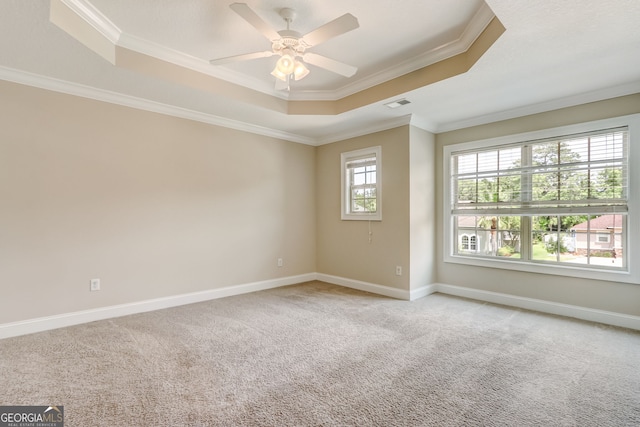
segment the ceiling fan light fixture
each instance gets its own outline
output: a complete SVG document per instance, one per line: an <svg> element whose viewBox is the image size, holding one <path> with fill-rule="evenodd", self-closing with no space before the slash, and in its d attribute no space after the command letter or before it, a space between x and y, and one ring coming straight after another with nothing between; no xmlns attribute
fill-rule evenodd
<svg viewBox="0 0 640 427"><path fill-rule="evenodd" d="M296 16L295 10L288 8L281 9L279 13L286 23L286 30L276 31L258 15L246 4L246 3L234 2L229 7L236 13L265 36L271 43L272 51L257 52L210 60L211 65L222 65L231 62L267 57L274 55L280 56L271 74L278 79L288 84L291 79L301 80L310 73L303 60L310 64L347 77L352 77L358 68L331 59L318 54L313 54L307 58L305 52L307 48L313 47L330 39L356 29L359 25L357 18L347 13L303 35L296 31L290 29L290 25Z"/></svg>
<svg viewBox="0 0 640 427"><path fill-rule="evenodd" d="M270 74L272 75L278 79L283 81L286 82L288 77L288 74L283 73L279 70L278 69L277 65Z"/></svg>
<svg viewBox="0 0 640 427"><path fill-rule="evenodd" d="M288 75L294 72L295 64L296 61L292 55L288 53L284 53L278 60L275 67L274 71L276 70L280 73Z"/></svg>
<svg viewBox="0 0 640 427"><path fill-rule="evenodd" d="M293 72L294 76L294 79L297 81L302 79L309 74L309 70L308 69L304 64L303 62L299 61L296 60Z"/></svg>

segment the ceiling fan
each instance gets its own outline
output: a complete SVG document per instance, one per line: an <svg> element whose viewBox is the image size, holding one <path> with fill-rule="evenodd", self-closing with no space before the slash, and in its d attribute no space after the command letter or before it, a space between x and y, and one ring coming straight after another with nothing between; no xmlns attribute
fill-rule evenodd
<svg viewBox="0 0 640 427"><path fill-rule="evenodd" d="M310 73L305 64L306 63L322 68L346 77L352 77L356 72L358 68L305 50L340 35L360 27L357 18L348 13L333 20L304 35L290 29L290 25L296 16L295 10L288 8L281 9L279 13L286 23L286 30L276 31L260 17L245 3L232 3L230 8L258 30L273 44L271 50L250 53L210 60L211 65L218 65L272 56L276 55L280 56L271 74L277 78L276 83L276 89L288 89L289 79L300 80ZM283 81L287 86L281 86Z"/></svg>

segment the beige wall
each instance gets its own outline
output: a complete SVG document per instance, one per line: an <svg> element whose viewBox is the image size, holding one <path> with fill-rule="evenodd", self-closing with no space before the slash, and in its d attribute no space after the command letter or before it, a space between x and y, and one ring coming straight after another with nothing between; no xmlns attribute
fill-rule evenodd
<svg viewBox="0 0 640 427"><path fill-rule="evenodd" d="M70 312L315 272L315 147L308 146L0 81L0 287L0 323ZM89 279L101 278L102 291L89 293ZM276 258L283 257L285 267L277 268Z"/></svg>
<svg viewBox="0 0 640 427"><path fill-rule="evenodd" d="M441 251L437 259L437 281L443 283L573 305L635 315L640 315L640 285L609 282L521 272L445 263ZM436 151L437 207L438 222L437 247L441 249L443 240L442 229L443 190L442 165L443 147L446 145L550 128L560 126L625 115L640 113L640 93L615 99L592 103L550 112L440 134L436 136Z"/></svg>
<svg viewBox="0 0 640 427"><path fill-rule="evenodd" d="M409 290L409 267L410 257L409 237L410 233L409 212L410 179L409 174L409 125L397 128L317 147L317 272L336 276L405 290ZM382 146L382 221L341 221L340 160L340 153L375 146ZM405 273L401 276L395 276L395 266L402 266ZM369 226L373 234L371 243L368 237Z"/></svg>
<svg viewBox="0 0 640 427"><path fill-rule="evenodd" d="M436 276L436 245L435 241L436 223L435 196L436 192L435 161L435 135L416 127L410 126L410 147L409 158L410 166L409 170L410 180L410 289L414 291L435 282Z"/></svg>
<svg viewBox="0 0 640 427"><path fill-rule="evenodd" d="M436 282L636 315L640 315L640 286L449 264L442 262L442 152L445 145L640 112L640 94L442 134L436 136L409 125L318 147L308 146L0 81L0 290L0 324L28 319L316 272L411 291ZM340 152L382 145L383 221L341 221L340 216ZM88 291L90 278L101 278L102 291ZM282 269L276 266L278 256L285 260ZM403 276L394 275L398 265L403 267ZM369 244L369 226L373 234Z"/></svg>

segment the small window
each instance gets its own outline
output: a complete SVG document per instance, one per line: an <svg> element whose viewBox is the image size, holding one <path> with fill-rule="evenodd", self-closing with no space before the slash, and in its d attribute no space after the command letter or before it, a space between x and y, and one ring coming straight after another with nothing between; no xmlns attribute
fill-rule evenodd
<svg viewBox="0 0 640 427"><path fill-rule="evenodd" d="M342 186L342 220L382 220L381 205L381 146L348 152L341 154Z"/></svg>
<svg viewBox="0 0 640 427"><path fill-rule="evenodd" d="M461 241L461 249L464 250L469 250L469 236L465 235L463 235Z"/></svg>
<svg viewBox="0 0 640 427"><path fill-rule="evenodd" d="M463 234L461 237L460 247L461 251L476 251L477 249L477 239L476 235L471 235Z"/></svg>
<svg viewBox="0 0 640 427"><path fill-rule="evenodd" d="M476 236L474 235L473 234L470 238L470 250L475 251L477 249L476 242Z"/></svg>
<svg viewBox="0 0 640 427"><path fill-rule="evenodd" d="M609 243L610 241L610 234L608 233L596 233L598 243Z"/></svg>

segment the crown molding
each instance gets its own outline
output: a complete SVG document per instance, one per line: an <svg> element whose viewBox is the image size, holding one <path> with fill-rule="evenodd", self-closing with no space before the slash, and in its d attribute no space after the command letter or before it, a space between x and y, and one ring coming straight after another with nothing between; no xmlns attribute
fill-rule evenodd
<svg viewBox="0 0 640 427"><path fill-rule="evenodd" d="M452 122L436 124L431 132L440 133L451 131L522 117L580 105L632 94L640 93L640 81L629 83L570 96L559 98L551 101L529 105L504 111L497 112L462 120Z"/></svg>
<svg viewBox="0 0 640 427"><path fill-rule="evenodd" d="M317 140L316 146L323 145L348 139L383 131L396 128L402 126L409 125L414 126L431 133L434 133L435 124L434 123L414 114L409 114L402 116L393 118L388 120L376 121L374 125L362 127L360 127L356 130L331 135Z"/></svg>
<svg viewBox="0 0 640 427"><path fill-rule="evenodd" d="M217 67L210 65L208 61L164 46L122 31L94 6L86 0L57 0L66 6L101 34L115 46L121 47L208 75L260 92L283 99L288 99L288 94L281 91L276 91L274 85L266 81L239 74L223 67Z"/></svg>
<svg viewBox="0 0 640 427"><path fill-rule="evenodd" d="M29 86L80 97L147 111L186 119L260 135L276 138L307 145L316 145L317 141L315 139L270 128L254 125L248 123L161 103L106 90L70 82L50 77L35 74L0 66L0 79Z"/></svg>
<svg viewBox="0 0 640 427"><path fill-rule="evenodd" d="M640 82L635 82L550 101L453 122L437 124L415 114L402 116L383 121L376 121L373 125L330 135L322 138L312 138L221 117L114 92L0 66L0 79L52 91L95 100L195 121L307 145L318 146L386 130L409 124L435 134L551 111L631 94L640 93Z"/></svg>
<svg viewBox="0 0 640 427"><path fill-rule="evenodd" d="M289 95L289 100L326 101L334 101L362 91L377 85L460 54L468 50L496 16L485 2L481 7L467 25L459 38L425 52L420 55L410 58L391 67L386 68L367 77L348 84L339 89L332 91L297 91Z"/></svg>
<svg viewBox="0 0 640 427"><path fill-rule="evenodd" d="M209 75L277 98L294 101L335 101L385 82L467 51L495 16L485 2L467 25L459 38L395 65L382 70L334 90L297 90L293 92L278 91L270 82L233 72L223 67L211 66L207 61L123 32L96 8L85 0L60 0L90 25L102 34L115 45L122 47Z"/></svg>
<svg viewBox="0 0 640 427"><path fill-rule="evenodd" d="M65 5L100 33L108 40L115 45L123 34L119 27L118 27L112 22L99 10L89 2L84 0L57 0L61 3Z"/></svg>
<svg viewBox="0 0 640 427"><path fill-rule="evenodd" d="M371 126L360 127L356 130L331 135L324 138L316 139L239 121L152 101L115 92L92 87L10 68L0 66L0 79L28 86L70 95L137 109L204 123L307 145L317 146L378 132L410 124L429 130L416 121L415 116L407 115L384 121L377 121Z"/></svg>
<svg viewBox="0 0 640 427"><path fill-rule="evenodd" d="M378 120L373 124L369 126L359 127L356 129L330 135L317 139L316 144L318 146L340 141L370 134L395 128L401 126L411 124L411 115L404 115L406 116L395 117L388 120Z"/></svg>
<svg viewBox="0 0 640 427"><path fill-rule="evenodd" d="M283 99L288 99L287 93L280 91L276 91L272 82L246 76L232 71L224 67L219 67L211 65L208 61L167 47L132 35L124 32L119 39L118 46L180 66L189 69L235 84L269 95Z"/></svg>
<svg viewBox="0 0 640 427"><path fill-rule="evenodd" d="M421 116L416 114L412 114L411 117L410 124L423 130L431 133L435 134L436 124L432 121L428 120Z"/></svg>

